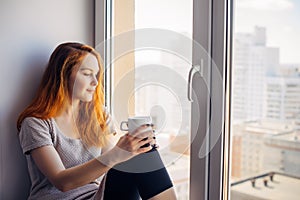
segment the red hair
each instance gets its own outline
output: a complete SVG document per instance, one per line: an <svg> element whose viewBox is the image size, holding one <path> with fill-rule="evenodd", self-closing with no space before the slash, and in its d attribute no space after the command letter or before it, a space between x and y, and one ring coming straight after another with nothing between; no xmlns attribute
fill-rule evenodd
<svg viewBox="0 0 300 200"><path fill-rule="evenodd" d="M58 116L66 105L70 102L72 94L69 91L70 79L71 75L81 64L83 60L88 53L92 54L97 58L99 67L98 84L91 102L80 102L79 113L76 120L76 124L83 142L89 146L94 146L101 147L105 145L107 141L107 128L106 124L107 116L103 108L104 104L104 100L103 77L104 73L100 55L90 46L78 43L63 43L58 46L51 55L48 65L44 73L43 77L36 95L32 102L20 115L17 122L17 127L19 131L23 120L27 117L34 117L42 119L49 119Z"/></svg>

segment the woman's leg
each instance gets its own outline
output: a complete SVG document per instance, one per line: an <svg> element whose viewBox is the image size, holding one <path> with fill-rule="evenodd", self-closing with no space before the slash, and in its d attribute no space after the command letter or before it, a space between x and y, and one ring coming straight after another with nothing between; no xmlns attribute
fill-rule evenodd
<svg viewBox="0 0 300 200"><path fill-rule="evenodd" d="M170 188L160 193L149 199L150 200L175 200L177 199L174 188L172 188L174 187Z"/></svg>
<svg viewBox="0 0 300 200"><path fill-rule="evenodd" d="M164 192L169 190L172 191L173 185L166 169L165 168L161 168L154 171L143 173L139 173L135 174L135 182L137 186L140 195L142 199L149 199L153 197L160 197L160 194L164 194ZM171 199L167 198L169 199L167 200L173 200ZM167 195L163 195L164 197ZM169 192L166 193L169 194ZM160 198L155 198L158 199Z"/></svg>
<svg viewBox="0 0 300 200"><path fill-rule="evenodd" d="M104 196L104 200L133 200L138 200L141 198L140 197L134 178L133 179L134 174L132 173L120 171L118 171L118 170L111 168L107 174L105 184Z"/></svg>
<svg viewBox="0 0 300 200"><path fill-rule="evenodd" d="M171 180L167 171L163 163L157 150L154 149L146 153L139 155L128 161L120 164L116 166L108 172L106 179L104 195L104 200L112 200L117 199L132 200L139 199L140 196L143 199L147 199L151 198L156 199L171 199L169 200L176 199L175 194Z"/></svg>
<svg viewBox="0 0 300 200"><path fill-rule="evenodd" d="M142 173L136 173L135 176L135 181L139 192L142 199L149 199L153 197L163 193L168 190L172 191L173 185L168 173L162 161L158 151L156 149L152 149L151 151L145 154L146 158L144 159L148 161L139 160L137 157L139 163L145 163L148 165L143 168L149 170ZM151 166L151 168L148 167Z"/></svg>

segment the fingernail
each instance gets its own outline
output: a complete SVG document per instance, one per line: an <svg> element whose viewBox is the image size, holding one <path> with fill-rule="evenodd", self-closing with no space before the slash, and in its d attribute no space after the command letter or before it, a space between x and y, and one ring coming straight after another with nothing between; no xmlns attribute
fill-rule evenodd
<svg viewBox="0 0 300 200"><path fill-rule="evenodd" d="M142 148L149 147L150 145L151 144L148 143L144 144L144 145L139 148Z"/></svg>

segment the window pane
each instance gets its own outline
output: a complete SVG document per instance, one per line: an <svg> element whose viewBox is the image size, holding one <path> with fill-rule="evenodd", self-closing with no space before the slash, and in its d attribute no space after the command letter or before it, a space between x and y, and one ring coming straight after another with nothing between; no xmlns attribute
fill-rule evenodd
<svg viewBox="0 0 300 200"><path fill-rule="evenodd" d="M188 72L191 66L191 63L168 49L184 49L191 58L192 46L181 42L180 37L192 38L192 0L144 0L142 1L135 1L135 29L142 29L146 28L154 30L155 33L160 33L160 29L166 29L173 32L170 36L175 38L162 41L159 41L163 38L157 38L157 42L166 42L165 48L159 49L146 48L135 50L135 90L134 94L135 110L135 115L151 115L156 126L157 134L157 141L160 146L159 150L174 183L178 199L184 200L189 199L189 146L191 106L187 99L187 82Z"/></svg>
<svg viewBox="0 0 300 200"><path fill-rule="evenodd" d="M236 0L234 11L234 25L235 29L233 39L232 112L231 131L232 129L231 199L278 199L298 199L300 194L300 96L300 58L298 48L300 44L299 36L300 32L299 14L300 8L299 1L295 0Z"/></svg>

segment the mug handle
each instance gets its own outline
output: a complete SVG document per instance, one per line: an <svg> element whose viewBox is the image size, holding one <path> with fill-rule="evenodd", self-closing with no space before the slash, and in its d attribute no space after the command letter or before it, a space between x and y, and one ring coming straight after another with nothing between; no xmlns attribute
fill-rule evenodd
<svg viewBox="0 0 300 200"><path fill-rule="evenodd" d="M127 131L130 129L126 128L125 127L124 129L123 124L127 124L126 125L128 128L128 121L122 121L120 125L120 129L123 131Z"/></svg>

